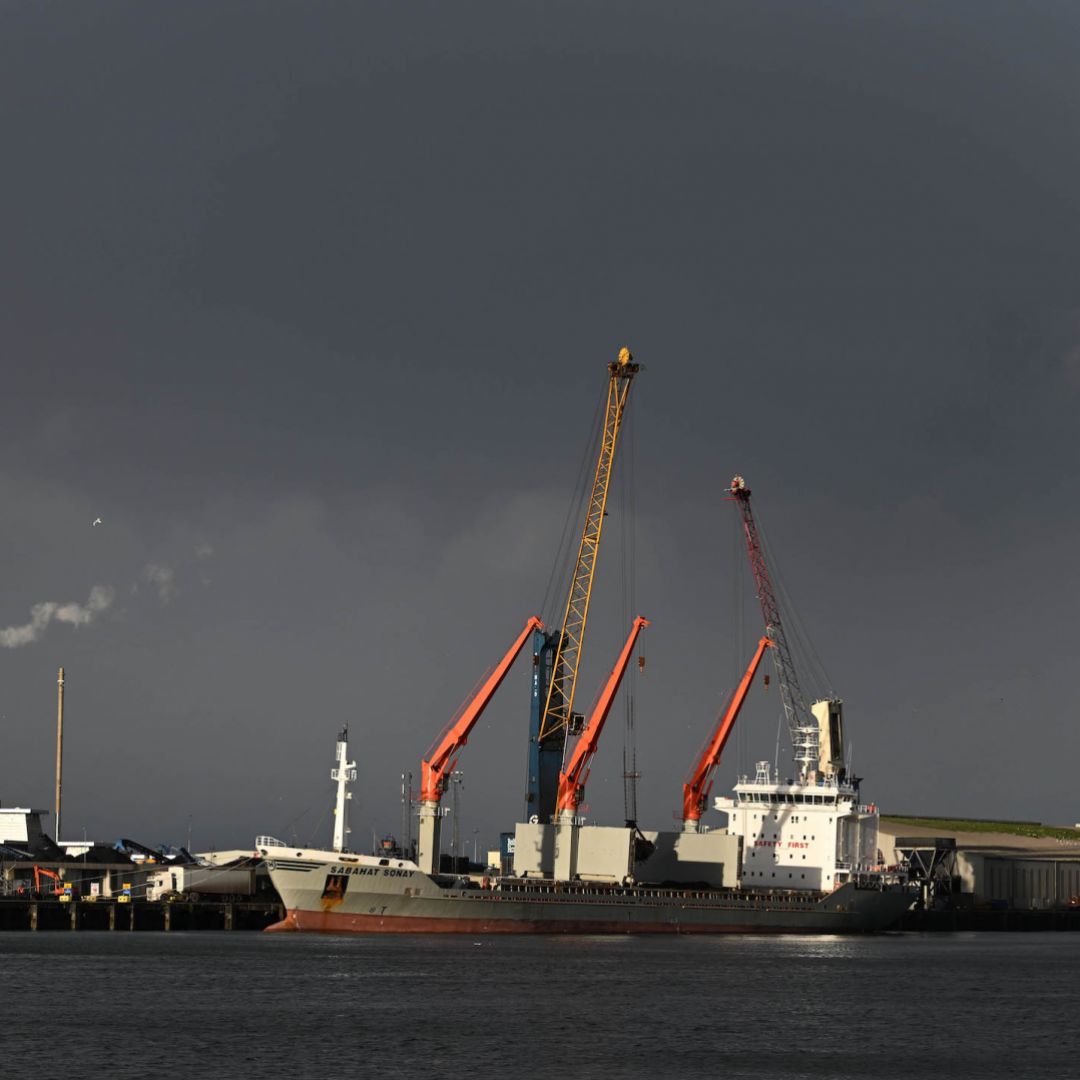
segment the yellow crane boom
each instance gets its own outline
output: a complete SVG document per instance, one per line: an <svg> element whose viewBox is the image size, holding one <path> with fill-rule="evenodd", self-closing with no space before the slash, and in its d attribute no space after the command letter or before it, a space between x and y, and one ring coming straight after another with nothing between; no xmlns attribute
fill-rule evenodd
<svg viewBox="0 0 1080 1080"><path fill-rule="evenodd" d="M586 518L570 588L539 732L541 739L561 728L569 727L591 597L597 554L603 526L615 451L633 378L639 369L628 348L622 348L616 361L609 364L609 386L600 448Z"/></svg>

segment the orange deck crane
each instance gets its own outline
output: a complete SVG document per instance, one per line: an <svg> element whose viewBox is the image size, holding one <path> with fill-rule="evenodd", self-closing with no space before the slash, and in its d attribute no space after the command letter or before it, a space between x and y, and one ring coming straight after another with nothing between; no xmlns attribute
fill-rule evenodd
<svg viewBox="0 0 1080 1080"><path fill-rule="evenodd" d="M583 796L593 756L598 748L600 735L627 667L640 631L650 625L648 620L638 615L634 622L627 640L613 670L610 674L582 731L567 765L560 775L557 806L557 821L571 822Z"/></svg>
<svg viewBox="0 0 1080 1080"><path fill-rule="evenodd" d="M439 858L441 811L439 803L470 733L504 679L521 649L534 631L543 629L543 621L535 616L530 618L502 659L481 682L459 710L421 764L421 794L418 861L422 872L437 873Z"/></svg>
<svg viewBox="0 0 1080 1080"><path fill-rule="evenodd" d="M762 637L748 668L725 709L715 730L683 788L683 812L684 832L696 832L712 786L714 771L719 764L724 748L740 712L766 649L776 647L775 642L768 637Z"/></svg>

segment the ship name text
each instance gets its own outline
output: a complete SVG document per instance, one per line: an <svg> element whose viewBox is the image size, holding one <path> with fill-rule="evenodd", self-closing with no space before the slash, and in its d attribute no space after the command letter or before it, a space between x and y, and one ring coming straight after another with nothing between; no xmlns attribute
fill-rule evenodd
<svg viewBox="0 0 1080 1080"><path fill-rule="evenodd" d="M412 876L413 870L403 869L350 865L333 865L328 872L333 875L354 875L373 876L396 877L403 878Z"/></svg>

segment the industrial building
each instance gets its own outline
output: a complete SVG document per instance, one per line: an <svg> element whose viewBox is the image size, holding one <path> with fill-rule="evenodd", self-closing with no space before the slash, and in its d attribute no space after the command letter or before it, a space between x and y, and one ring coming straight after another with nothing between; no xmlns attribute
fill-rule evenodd
<svg viewBox="0 0 1080 1080"><path fill-rule="evenodd" d="M914 877L923 883L924 903L928 909L958 909L1030 912L1080 909L1080 829L1074 841L1070 836L1028 837L1006 832L956 832L943 836L928 829L920 830L885 819L879 827L884 857L910 865Z"/></svg>

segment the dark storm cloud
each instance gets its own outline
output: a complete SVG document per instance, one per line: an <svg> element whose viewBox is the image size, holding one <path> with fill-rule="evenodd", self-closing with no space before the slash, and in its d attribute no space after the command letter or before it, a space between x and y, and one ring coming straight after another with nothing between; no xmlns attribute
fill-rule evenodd
<svg viewBox="0 0 1080 1080"><path fill-rule="evenodd" d="M750 478L795 600L848 710L858 769L884 806L1071 820L1070 652L1080 367L1076 14L1066 5L931 4L93 4L5 4L0 73L5 154L0 494L8 511L0 626L23 626L34 605L116 589L116 603L88 626L52 625L37 643L0 653L4 738L17 752L0 763L0 797L48 803L50 690L60 662L69 669L71 820L97 833L177 839L192 814L196 840L243 843L256 830L314 829L326 807L332 735L346 717L361 740L360 828L396 828L395 784L541 599L606 361L626 342L647 366L635 391L641 610L653 619L638 703L643 818L666 823L683 773L740 661L731 608L732 523L718 490L736 470ZM468 750L470 812L490 834L517 813L524 769L525 674L510 680ZM615 534L604 553L585 697L621 643ZM729 773L773 752L775 702L755 702ZM589 791L598 816L622 814L616 734ZM743 640L756 633L748 595Z"/></svg>

